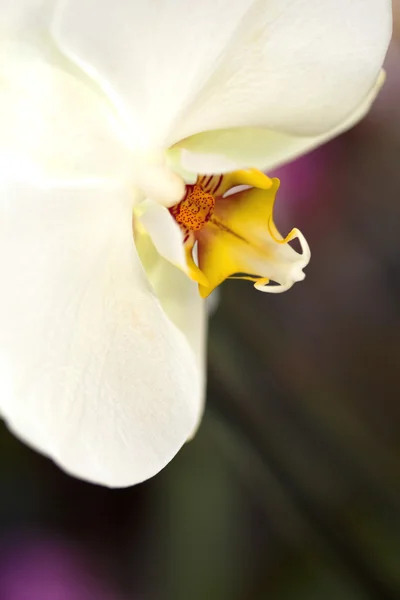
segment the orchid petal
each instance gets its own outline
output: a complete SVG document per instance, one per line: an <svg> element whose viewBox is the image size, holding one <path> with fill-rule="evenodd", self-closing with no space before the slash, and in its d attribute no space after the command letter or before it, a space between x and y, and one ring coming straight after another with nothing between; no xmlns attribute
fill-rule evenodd
<svg viewBox="0 0 400 600"><path fill-rule="evenodd" d="M54 0L18 0L18 3L13 0L2 0L1 5L0 26L3 31L15 32L29 29L31 31L42 25L50 23L54 5Z"/></svg>
<svg viewBox="0 0 400 600"><path fill-rule="evenodd" d="M142 231L135 236L135 243L147 275L156 295L159 299L163 308L170 319L184 334L194 353L196 360L201 380L200 382L202 406L204 409L205 393L205 349L207 322L207 314L209 310L205 301L200 297L197 284L186 276L183 272L160 255L149 235ZM197 429L199 424L197 422L190 438Z"/></svg>
<svg viewBox="0 0 400 600"><path fill-rule="evenodd" d="M167 208L153 201L148 199L140 204L140 216L138 217L141 223L150 236L157 251L161 256L182 270L186 272L186 259L183 241L183 235L181 229L171 215Z"/></svg>
<svg viewBox="0 0 400 600"><path fill-rule="evenodd" d="M65 52L99 82L129 120L138 140L143 146L170 145L186 137L205 131L238 127L261 127L297 136L318 136L339 126L356 108L371 89L378 76L391 34L391 0L246 0L204 0L187 7L187 0L168 0L143 2L100 0L65 0L61 5L54 24L54 35Z"/></svg>
<svg viewBox="0 0 400 600"><path fill-rule="evenodd" d="M43 56L33 45L11 39L4 43L0 57L0 155L8 158L8 163L14 162L16 166L23 165L22 174L28 165L39 181L54 181L85 184L94 180L101 181L129 180L134 159L124 139L124 135L112 106L86 82L44 60Z"/></svg>
<svg viewBox="0 0 400 600"><path fill-rule="evenodd" d="M10 183L2 186L0 253L3 292L0 298L0 410L11 429L24 440L48 455L68 472L90 481L114 487L131 485L154 475L170 461L197 425L201 411L201 379L198 361L186 335L170 320L150 287L134 245L132 227L133 197L122 190L87 189L83 191L67 189L42 189Z"/></svg>
<svg viewBox="0 0 400 600"><path fill-rule="evenodd" d="M237 169L254 167L264 171L269 171L306 153L348 130L361 120L368 112L385 80L385 74L382 70L373 89L352 114L337 127L322 135L307 137L298 136L261 128L238 128L205 132L185 139L176 145L171 153L171 157L179 167L192 172L200 172L205 174L219 172L223 173ZM180 158L176 152L179 147L182 153Z"/></svg>
<svg viewBox="0 0 400 600"><path fill-rule="evenodd" d="M227 0L192 2L189 11L187 0L140 1L122 0L115 2L108 0L67 0L62 2L53 29L54 35L64 52L96 80L113 100L131 127L132 134L143 148L169 144L167 140L172 138L183 113L209 79L242 19L254 0Z"/></svg>

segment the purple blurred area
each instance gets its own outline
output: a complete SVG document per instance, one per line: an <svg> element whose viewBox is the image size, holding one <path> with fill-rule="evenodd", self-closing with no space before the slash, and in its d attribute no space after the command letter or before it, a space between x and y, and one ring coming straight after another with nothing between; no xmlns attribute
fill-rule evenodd
<svg viewBox="0 0 400 600"><path fill-rule="evenodd" d="M25 535L12 537L4 540L0 549L0 599L5 600L121 600L121 596L111 590L111 586L94 566L90 562L87 555L75 545L63 541L50 538L43 538Z"/></svg>
<svg viewBox="0 0 400 600"><path fill-rule="evenodd" d="M305 280L283 295L258 294L247 282L229 281L222 286L220 306L210 322L208 405L199 433L159 476L135 488L114 491L74 480L12 437L5 428L0 430L0 600L120 600L224 600L398 600L400 596L400 253L398 228L400 223L400 2L395 1L395 36L386 61L387 82L367 118L346 134L292 164L268 174L282 178L276 209L276 221L283 234L297 225L311 244L312 256Z"/></svg>

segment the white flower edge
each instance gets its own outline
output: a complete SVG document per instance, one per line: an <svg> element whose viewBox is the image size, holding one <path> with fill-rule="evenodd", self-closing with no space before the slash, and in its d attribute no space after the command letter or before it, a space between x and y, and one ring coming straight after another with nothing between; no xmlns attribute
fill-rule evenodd
<svg viewBox="0 0 400 600"><path fill-rule="evenodd" d="M3 292L0 298L0 398L1 412L10 428L25 441L50 457L68 472L83 479L113 487L128 486L151 477L168 463L196 428L203 409L203 380L204 305L198 297L196 285L185 278L168 289L169 307L162 307L148 282L134 246L132 234L132 195L122 190L46 190L11 183L1 188L2 230L0 245ZM185 335L179 328L184 322L188 328Z"/></svg>
<svg viewBox="0 0 400 600"><path fill-rule="evenodd" d="M353 127L366 116L384 83L387 74L382 69L372 89L352 113L345 118L337 127L321 135L308 137L296 136L262 128L237 128L200 133L182 141L169 151L169 162L178 170L182 172L200 172L206 174L217 171L222 173L234 170L238 168L249 168L253 167L269 173L274 169L299 157L338 136Z"/></svg>

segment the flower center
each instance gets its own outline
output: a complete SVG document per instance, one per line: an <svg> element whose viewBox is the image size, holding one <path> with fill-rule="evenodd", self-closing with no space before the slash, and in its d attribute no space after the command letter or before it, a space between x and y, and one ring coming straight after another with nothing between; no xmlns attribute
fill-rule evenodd
<svg viewBox="0 0 400 600"><path fill-rule="evenodd" d="M196 185L186 185L186 195L178 204L170 209L171 213L179 224L190 231L196 231L201 229L209 220L214 210L215 200L211 194L204 191L200 186Z"/></svg>

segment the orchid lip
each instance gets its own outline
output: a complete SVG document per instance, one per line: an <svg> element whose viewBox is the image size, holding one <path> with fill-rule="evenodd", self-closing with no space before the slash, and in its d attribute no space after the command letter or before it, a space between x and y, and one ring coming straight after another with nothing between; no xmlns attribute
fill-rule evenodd
<svg viewBox="0 0 400 600"><path fill-rule="evenodd" d="M273 209L276 193L279 187L279 180L270 178L256 169L246 169L218 175L199 175L195 183L186 185L186 192L181 201L168 210L182 232L185 250L187 274L198 283L201 296L206 297L225 279L232 278L252 281L256 289L263 292L278 293L288 290L297 282L305 278L303 270L310 260L310 249L302 233L296 227L285 237L281 236L273 220ZM289 243L296 238L300 241L301 253L296 252Z"/></svg>

